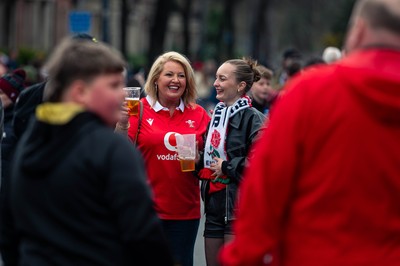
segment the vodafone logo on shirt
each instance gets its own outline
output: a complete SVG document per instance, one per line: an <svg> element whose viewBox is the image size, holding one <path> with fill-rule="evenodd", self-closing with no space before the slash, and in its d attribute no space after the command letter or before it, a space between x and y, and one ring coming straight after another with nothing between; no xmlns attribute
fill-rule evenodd
<svg viewBox="0 0 400 266"><path fill-rule="evenodd" d="M176 152L173 154L157 154L157 159L165 161L166 160L178 160L178 157L176 151L177 151L176 142L176 135L180 135L179 133L173 132L169 132L165 134L164 139L164 144L167 149L172 152Z"/></svg>

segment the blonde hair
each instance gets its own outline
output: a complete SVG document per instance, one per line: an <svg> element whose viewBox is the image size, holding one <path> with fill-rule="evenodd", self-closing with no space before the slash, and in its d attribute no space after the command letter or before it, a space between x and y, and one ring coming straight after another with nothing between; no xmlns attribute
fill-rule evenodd
<svg viewBox="0 0 400 266"><path fill-rule="evenodd" d="M185 106L192 106L195 104L197 96L196 86L195 85L194 72L192 68L188 59L183 55L174 51L170 51L163 54L158 57L153 64L148 75L147 80L145 84L145 91L147 95L154 99L158 101L159 100L157 90L155 83L159 77L164 67L165 63L170 61L178 63L183 67L185 73L186 81L186 87L182 97Z"/></svg>

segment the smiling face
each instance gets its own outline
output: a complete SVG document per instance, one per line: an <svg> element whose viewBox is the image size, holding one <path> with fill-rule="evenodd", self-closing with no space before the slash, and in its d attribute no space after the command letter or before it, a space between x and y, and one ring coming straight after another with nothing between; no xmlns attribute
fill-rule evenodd
<svg viewBox="0 0 400 266"><path fill-rule="evenodd" d="M184 69L182 65L174 61L169 61L164 64L163 69L155 83L157 84L158 88L158 97L160 104L164 106L164 107L168 107L172 105L177 106L179 105L180 99L185 91L186 87L186 75Z"/></svg>
<svg viewBox="0 0 400 266"><path fill-rule="evenodd" d="M236 66L228 63L223 63L218 69L216 75L216 79L213 85L214 85L217 94L216 97L219 100L224 102L227 106L231 105L244 94L246 83L242 81L243 82L237 82L235 73L233 72L236 70Z"/></svg>

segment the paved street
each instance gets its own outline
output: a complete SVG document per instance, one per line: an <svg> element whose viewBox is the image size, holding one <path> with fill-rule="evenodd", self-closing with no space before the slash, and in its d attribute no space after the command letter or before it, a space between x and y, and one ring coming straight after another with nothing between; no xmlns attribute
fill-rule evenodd
<svg viewBox="0 0 400 266"><path fill-rule="evenodd" d="M194 255L194 266L205 266L206 264L205 260L204 245L204 240L203 236L204 226L205 219L203 209L203 204L202 207L202 217L200 221L200 224L196 241Z"/></svg>

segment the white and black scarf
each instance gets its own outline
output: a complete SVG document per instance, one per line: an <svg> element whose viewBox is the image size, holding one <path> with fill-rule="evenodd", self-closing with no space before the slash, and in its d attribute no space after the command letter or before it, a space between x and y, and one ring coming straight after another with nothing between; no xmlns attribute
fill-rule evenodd
<svg viewBox="0 0 400 266"><path fill-rule="evenodd" d="M205 145L204 162L204 168L210 168L210 163L215 163L212 157L217 157L222 159L226 161L227 157L225 147L225 143L229 121L229 118L232 117L241 110L251 107L251 101L249 97L245 96L238 99L233 105L228 107L222 102L218 103L215 108L212 117L209 128Z"/></svg>

